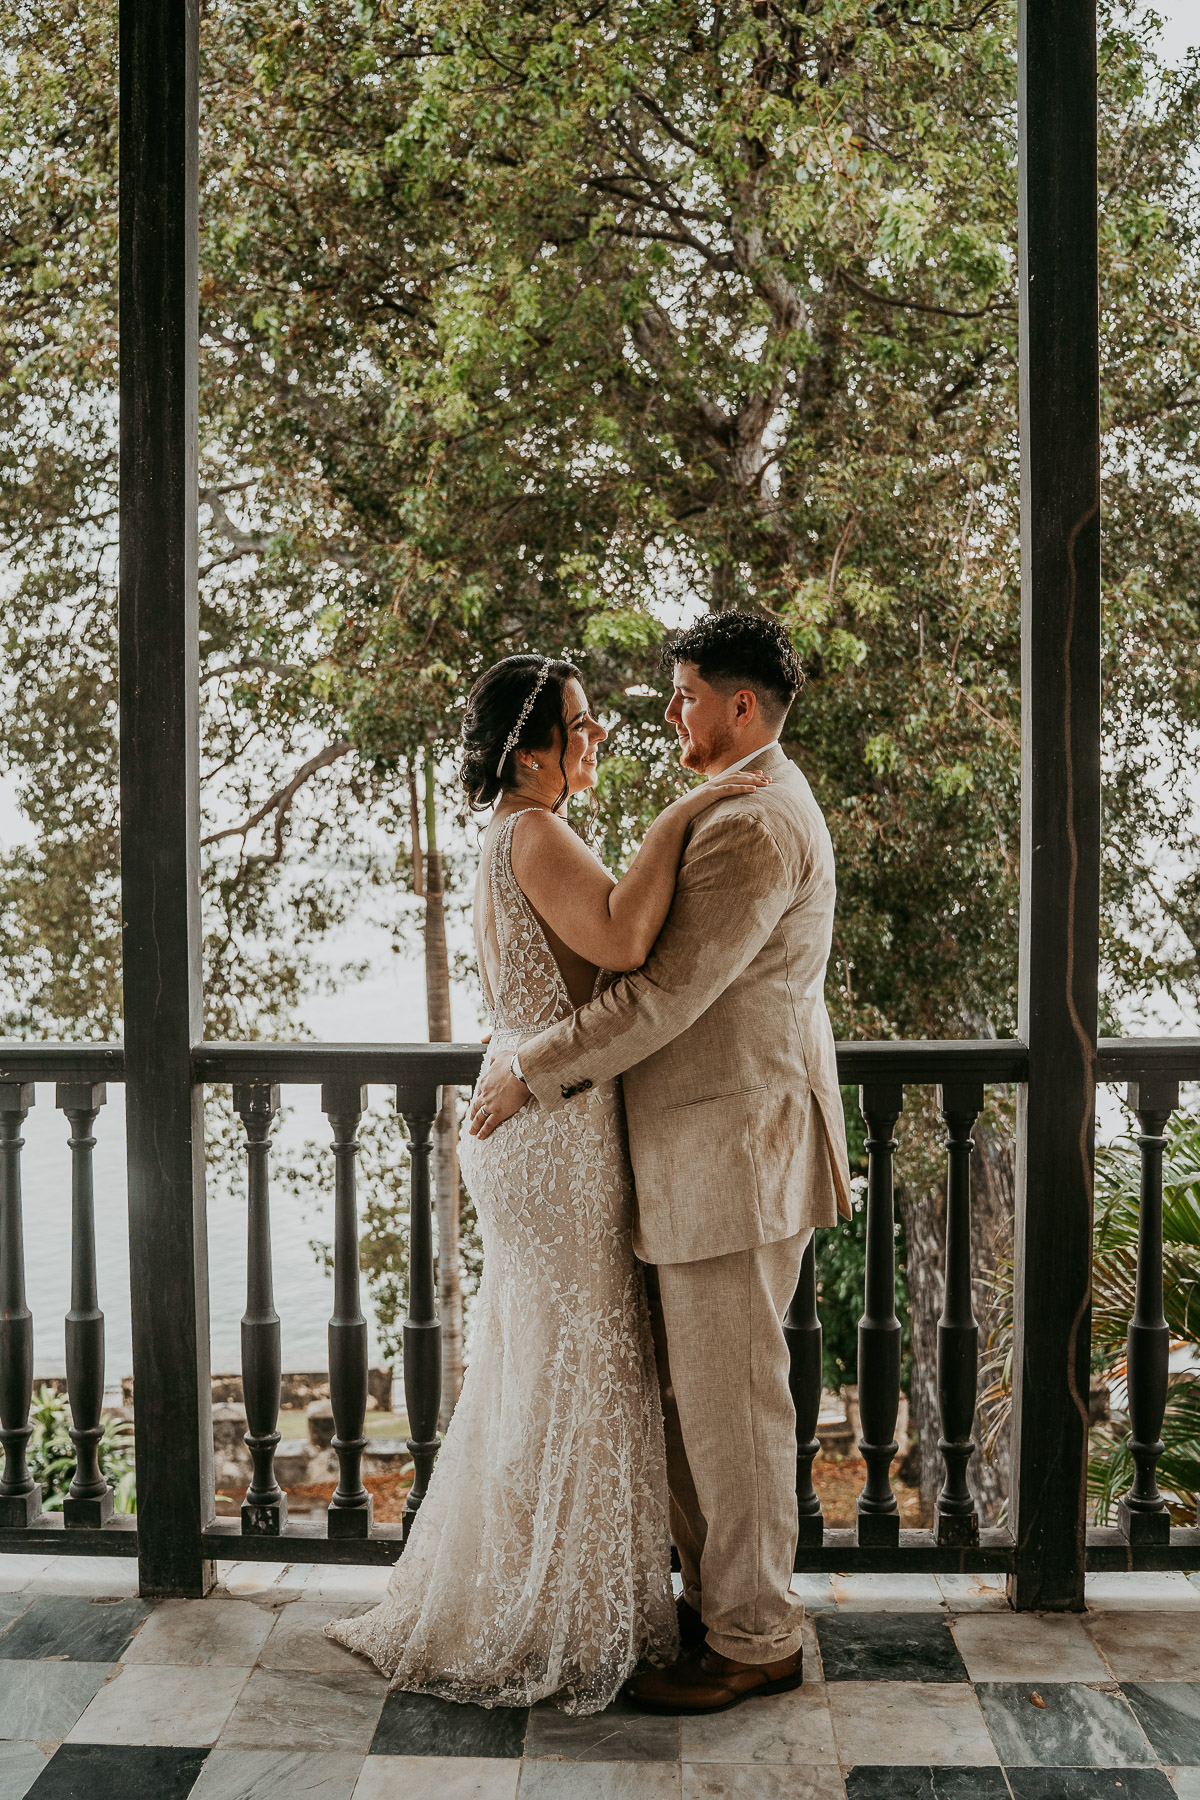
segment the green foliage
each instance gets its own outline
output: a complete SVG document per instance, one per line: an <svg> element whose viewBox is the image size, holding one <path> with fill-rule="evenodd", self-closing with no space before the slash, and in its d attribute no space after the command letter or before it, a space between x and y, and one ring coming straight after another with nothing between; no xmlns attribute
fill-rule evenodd
<svg viewBox="0 0 1200 1800"><path fill-rule="evenodd" d="M29 1422L33 1429L28 1448L29 1467L34 1480L42 1486L44 1512L60 1511L75 1472L76 1452L70 1437L71 1415L67 1398L44 1384L35 1396ZM109 1418L105 1423L99 1447L100 1470L114 1491L116 1512L127 1514L136 1513L136 1490L133 1451L133 1427L126 1422Z"/></svg>
<svg viewBox="0 0 1200 1800"><path fill-rule="evenodd" d="M624 765L643 772L602 788L600 837L617 865L679 781L650 650L665 608L747 601L786 620L810 673L787 738L830 818L843 892L829 996L841 1034L934 1036L1011 1028L1016 937L1018 652L1013 8L1007 0L971 12L930 0L896 14L856 0L690 11L660 0L614 0L599 12L458 0L358 8L275 0L219 0L203 16L202 598L210 1031L251 1036L279 1029L318 978L313 948L395 870L377 837L403 835L402 759L454 739L467 681L494 656L525 647L578 649ZM110 1030L118 1014L113 627L115 459L115 15L92 0L0 0L11 60L0 73L0 205L10 252L0 276L0 537L15 572L6 611L4 763L15 772L38 837L0 869L0 915L21 973L5 1003L6 1030ZM1197 62L1166 70L1155 60L1153 23L1108 0L1101 47L1107 741L1106 954L1112 1008L1153 982L1191 992L1200 977L1189 745L1200 714L1197 483ZM1153 866L1157 832L1180 844L1178 879ZM313 751L349 746L289 789Z"/></svg>
<svg viewBox="0 0 1200 1800"><path fill-rule="evenodd" d="M1092 1347L1093 1371L1106 1380L1126 1381L1126 1332L1134 1310L1141 1160L1135 1142L1126 1140L1097 1151ZM1194 1362L1200 1364L1200 1115L1177 1111L1169 1125L1163 1189L1164 1307L1173 1350L1190 1349ZM1157 1478L1180 1523L1194 1524L1200 1495L1200 1365L1177 1370L1170 1377ZM1116 1412L1109 1426L1094 1431L1088 1488L1099 1524L1107 1524L1116 1499L1133 1481L1133 1461L1128 1449L1129 1416Z"/></svg>
<svg viewBox="0 0 1200 1800"><path fill-rule="evenodd" d="M518 0L399 0L353 8L321 0L214 0L202 16L201 645L208 1032L225 1037L279 1034L320 979L320 941L373 897L403 939L404 761L454 742L468 683L494 657L527 647L580 653L592 699L613 727L596 822L597 847L615 870L681 781L650 641L667 615L744 601L785 620L809 674L785 735L830 821L841 894L827 994L838 1035L940 1037L1014 1030L1020 751L1014 5L921 0L899 11L853 0L700 6L621 0L590 10ZM0 862L0 928L9 947L0 1030L106 1036L119 1018L115 717L116 13L95 0L0 0L0 219L0 546L12 571L0 634L0 767L12 771L36 837ZM1110 1024L1151 988L1200 994L1200 843L1191 782L1200 712L1200 157L1200 56L1163 68L1152 14L1103 0L1099 54L1105 593L1104 999Z"/></svg>

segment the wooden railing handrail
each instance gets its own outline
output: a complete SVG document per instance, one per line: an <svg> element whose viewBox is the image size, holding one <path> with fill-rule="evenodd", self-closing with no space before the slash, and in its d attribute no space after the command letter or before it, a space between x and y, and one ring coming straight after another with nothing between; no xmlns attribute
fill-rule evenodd
<svg viewBox="0 0 1200 1800"><path fill-rule="evenodd" d="M313 1041L206 1042L193 1047L193 1074L199 1083L263 1080L298 1085L316 1085L336 1074L348 1074L367 1083L469 1085L475 1078L483 1052L479 1044L375 1043ZM838 1077L849 1086L885 1080L911 1085L935 1085L951 1079L971 1078L989 1084L1020 1082L1028 1075L1028 1051L1018 1039L948 1040L846 1040L837 1043ZM122 1080L125 1052L120 1042L86 1043L14 1041L0 1044L0 1081ZM1097 1050L1096 1080L1116 1083L1163 1075L1182 1080L1200 1080L1200 1038L1100 1038Z"/></svg>

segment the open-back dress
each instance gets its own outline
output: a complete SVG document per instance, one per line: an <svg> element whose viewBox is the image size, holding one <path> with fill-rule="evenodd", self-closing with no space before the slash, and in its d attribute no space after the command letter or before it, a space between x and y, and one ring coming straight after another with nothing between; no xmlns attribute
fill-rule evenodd
<svg viewBox="0 0 1200 1800"><path fill-rule="evenodd" d="M370 1612L325 1628L337 1641L372 1658L396 1687L489 1706L521 1706L551 1696L568 1713L603 1710L639 1663L669 1663L678 1649L671 1584L663 1427L642 1276L631 1249L632 1186L618 1083L606 1081L548 1114L531 1102L484 1140L462 1135L462 1170L479 1217L484 1247L483 1279L474 1305L468 1372L426 1494L383 1602ZM507 1061L522 1042L571 1012L572 1002L541 926L512 875L511 845L521 813L512 813L492 829L488 871L476 894L476 943L492 1024L491 1055Z"/></svg>

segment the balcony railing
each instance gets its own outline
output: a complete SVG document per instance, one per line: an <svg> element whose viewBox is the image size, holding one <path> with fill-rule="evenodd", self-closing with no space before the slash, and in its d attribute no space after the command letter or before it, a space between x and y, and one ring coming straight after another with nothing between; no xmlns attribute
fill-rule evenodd
<svg viewBox="0 0 1200 1800"><path fill-rule="evenodd" d="M194 1484L192 1511L202 1557L381 1563L399 1556L437 1458L441 1359L435 1293L429 1145L441 1087L471 1084L483 1053L474 1045L204 1044L193 1052L194 1084L229 1083L246 1133L247 1289L242 1331L242 1375L253 1476L237 1520L212 1518L212 1482L201 1455L174 1476ZM839 1044L840 1080L858 1087L868 1154L865 1291L859 1334L859 1398L866 1477L853 1530L826 1528L812 1478L821 1387L821 1330L811 1246L786 1323L797 1417L798 1570L1013 1571L1017 1551L1009 1530L982 1529L967 1480L977 1395L978 1331L972 1310L970 1136L989 1084L1021 1084L1028 1075L1025 1046L1007 1041ZM117 1517L97 1461L104 1382L104 1323L97 1292L92 1186L93 1128L125 1064L120 1045L0 1045L0 1439L5 1457L0 1489L0 1550L155 1555L146 1533L171 1533L163 1554L179 1554L180 1510L151 1504L139 1517ZM319 1085L334 1153L334 1308L329 1324L330 1393L340 1480L323 1522L291 1522L273 1468L280 1400L280 1324L274 1309L269 1194L270 1133L282 1085ZM1081 1551L1089 1570L1170 1569L1200 1562L1200 1529L1173 1527L1154 1478L1168 1380L1168 1336L1162 1308L1162 1155L1166 1122L1178 1103L1180 1079L1200 1079L1200 1041L1100 1040L1096 1079L1126 1084L1141 1126L1142 1184L1136 1296L1128 1343L1129 1438L1137 1472L1114 1529L1089 1529ZM947 1151L944 1303L938 1324L938 1386L944 1478L931 1530L903 1530L891 1475L900 1392L900 1326L895 1313L893 1134L909 1087L936 1087ZM367 1326L361 1310L355 1162L358 1130L370 1083L388 1085L407 1128L410 1157L410 1281L402 1360L414 1478L400 1525L376 1524L361 1472L367 1392ZM71 1307L65 1322L67 1385L78 1461L62 1515L46 1516L26 1463L33 1370L33 1327L25 1296L20 1165L23 1126L37 1083L55 1083L55 1103L67 1119L72 1157ZM133 1286L134 1390L186 1408L207 1385L207 1357L155 1341L150 1294ZM154 1463L153 1435L139 1433L138 1493L153 1494L165 1471ZM1014 1387L1035 1387L1042 1372L1028 1349ZM156 1362L152 1380L140 1379L147 1356Z"/></svg>

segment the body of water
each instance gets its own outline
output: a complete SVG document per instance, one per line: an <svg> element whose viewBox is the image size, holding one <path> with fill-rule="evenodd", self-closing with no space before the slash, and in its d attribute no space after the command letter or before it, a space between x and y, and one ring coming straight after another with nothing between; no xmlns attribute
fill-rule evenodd
<svg viewBox="0 0 1200 1800"><path fill-rule="evenodd" d="M27 1119L22 1163L28 1303L34 1318L35 1376L64 1373L64 1317L70 1305L70 1158L67 1119L55 1109L53 1085L39 1084L36 1104ZM287 1370L324 1370L328 1364L326 1326L332 1307L332 1282L309 1249L310 1240L332 1238L332 1157L311 1194L299 1198L272 1187L272 1234L276 1308L281 1321L283 1367ZM106 1370L110 1389L132 1371L123 1088L114 1085L96 1123L95 1180L99 1302L106 1317ZM308 1027L326 1041L418 1042L427 1040L422 964L401 961L380 944L380 975L343 993L314 1000L305 1008ZM244 1186L230 1192L210 1180L208 1192L208 1235L211 1350L213 1372L240 1371L240 1320L245 1307L246 1227ZM282 1098L290 1114L275 1132L281 1145L330 1141L316 1086L284 1088ZM453 1024L460 1038L470 1040L480 1033L474 989L455 988ZM370 1095L371 1109L391 1109L391 1090L375 1086ZM380 1358L364 1290L372 1362Z"/></svg>

